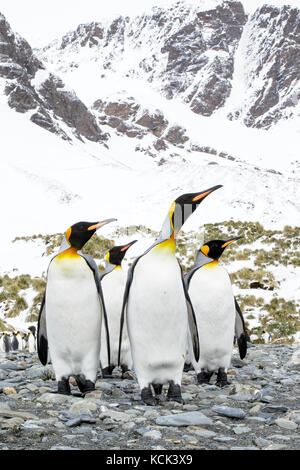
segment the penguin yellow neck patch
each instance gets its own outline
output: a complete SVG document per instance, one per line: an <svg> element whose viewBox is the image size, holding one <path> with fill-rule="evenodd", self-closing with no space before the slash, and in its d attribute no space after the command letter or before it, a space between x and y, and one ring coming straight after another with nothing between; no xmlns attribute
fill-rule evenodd
<svg viewBox="0 0 300 470"><path fill-rule="evenodd" d="M172 234L172 236L168 239L158 244L153 248L156 250L167 250L173 253L175 253L176 247L174 236L174 234Z"/></svg>
<svg viewBox="0 0 300 470"><path fill-rule="evenodd" d="M73 247L70 247L62 252L58 255L56 257L57 261L69 258L76 258L81 256L77 254L77 249Z"/></svg>
<svg viewBox="0 0 300 470"><path fill-rule="evenodd" d="M218 266L218 262L219 261L215 260L213 261L212 261L204 265L203 267L208 268L210 268Z"/></svg>

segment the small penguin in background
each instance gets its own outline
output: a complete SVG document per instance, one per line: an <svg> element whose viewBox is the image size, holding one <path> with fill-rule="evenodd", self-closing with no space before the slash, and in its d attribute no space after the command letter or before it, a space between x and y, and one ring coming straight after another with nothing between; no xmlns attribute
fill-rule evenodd
<svg viewBox="0 0 300 470"><path fill-rule="evenodd" d="M30 330L34 336L35 338L36 336L36 327L33 325L29 327L28 326L28 330Z"/></svg>
<svg viewBox="0 0 300 470"><path fill-rule="evenodd" d="M265 341L263 342L268 343L272 341L272 337L271 333L270 333L265 330L263 330L261 336L261 338Z"/></svg>
<svg viewBox="0 0 300 470"><path fill-rule="evenodd" d="M102 316L105 322L107 335L108 358L109 356L109 335L107 327L107 320L102 291L99 279L98 268L94 260L89 256L80 251L96 231L97 229L117 219L109 219L99 222L79 222L69 227L65 233L60 249L50 262L47 274L47 282L44 297L41 305L38 323L37 341L38 355L42 364L46 365L48 358L48 347L58 386L58 394L71 394L69 381L70 375L74 377L78 387L83 395L95 389L95 384L99 362Z"/></svg>
<svg viewBox="0 0 300 470"><path fill-rule="evenodd" d="M186 275L185 281L194 309L201 338L200 360L196 360L188 337L189 349L193 365L196 372L199 384L208 383L213 373L217 371L217 380L216 385L222 387L228 384L227 379L227 370L230 365L233 349L234 336L236 336L241 360L245 357L247 350L247 337L242 313L232 291L231 280L225 268L219 265L218 260L226 247L242 237L237 237L227 240L213 240L204 244L198 252L193 269Z"/></svg>
<svg viewBox="0 0 300 470"><path fill-rule="evenodd" d="M4 332L0 332L0 351L3 352L5 351L4 346Z"/></svg>
<svg viewBox="0 0 300 470"><path fill-rule="evenodd" d="M23 349L23 342L22 333L19 331L17 331L17 335L16 336L18 343L18 349L21 350Z"/></svg>
<svg viewBox="0 0 300 470"><path fill-rule="evenodd" d="M201 192L184 194L178 197L172 204L168 211L158 238L144 253L135 260L129 270L123 300L120 329L119 354L119 366L122 352L122 332L126 314L127 324L133 361L133 365L141 391L141 400L148 405L155 405L155 398L150 387L153 387L155 395L161 394L163 385L168 384L167 400L173 400L183 404L181 392L181 383L186 351L186 344L187 332L189 328L193 346L193 353L198 359L199 355L199 339L196 321L192 305L184 283L182 269L175 255L177 235L184 223L206 197L222 186L218 185Z"/></svg>
<svg viewBox="0 0 300 470"><path fill-rule="evenodd" d="M36 351L36 340L34 335L31 330L30 332L29 330L28 337L28 349L29 353L32 353Z"/></svg>
<svg viewBox="0 0 300 470"><path fill-rule="evenodd" d="M15 351L19 349L19 342L17 336L17 332L13 332L13 335L11 341L11 348L14 352Z"/></svg>
<svg viewBox="0 0 300 470"><path fill-rule="evenodd" d="M4 336L3 342L4 346L4 351L5 353L9 353L11 350L12 349L11 342L10 334L9 333L5 333Z"/></svg>
<svg viewBox="0 0 300 470"><path fill-rule="evenodd" d="M103 378L112 378L112 371L118 364L119 333L120 329L120 320L123 298L127 277L127 273L122 270L121 263L127 251L137 240L135 240L127 244L111 248L106 255L106 263L105 270L100 277L107 315L109 333L110 337L110 366L108 363L106 339L106 335L104 329L102 329L101 336L101 341L100 360ZM120 364L122 371L122 378L128 370L132 368L132 359L129 339L126 325L124 325L123 336L122 352L120 360Z"/></svg>

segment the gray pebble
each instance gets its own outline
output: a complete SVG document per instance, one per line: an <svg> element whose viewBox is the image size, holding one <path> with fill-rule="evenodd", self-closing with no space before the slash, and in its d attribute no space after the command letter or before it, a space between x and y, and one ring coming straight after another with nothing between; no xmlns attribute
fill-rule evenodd
<svg viewBox="0 0 300 470"><path fill-rule="evenodd" d="M212 408L212 411L220 415L238 419L244 419L246 415L244 411L240 408L233 408L225 406L214 405Z"/></svg>
<svg viewBox="0 0 300 470"><path fill-rule="evenodd" d="M184 412L175 415L161 416L156 419L156 424L160 425L171 426L178 426L201 425L209 425L213 424L212 420L199 411L193 411L189 412Z"/></svg>

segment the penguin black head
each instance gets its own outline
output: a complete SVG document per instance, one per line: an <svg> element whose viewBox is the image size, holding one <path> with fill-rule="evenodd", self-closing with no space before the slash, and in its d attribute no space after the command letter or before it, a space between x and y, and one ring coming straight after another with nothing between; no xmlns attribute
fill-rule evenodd
<svg viewBox="0 0 300 470"><path fill-rule="evenodd" d="M200 251L206 256L212 259L217 260L222 254L226 247L235 241L243 237L236 237L231 239L224 241L226 240L213 240L206 243L201 247L199 251Z"/></svg>
<svg viewBox="0 0 300 470"><path fill-rule="evenodd" d="M106 259L109 263L118 266L120 266L123 259L127 250L135 243L138 241L136 239L128 244L120 246L116 246L110 249L107 254Z"/></svg>
<svg viewBox="0 0 300 470"><path fill-rule="evenodd" d="M172 236L176 237L181 228L185 222L188 218L205 198L214 191L222 187L222 185L218 185L207 189L207 190L195 193L187 193L180 196L173 202L170 209L167 217L164 222L161 233L163 237L167 238Z"/></svg>
<svg viewBox="0 0 300 470"><path fill-rule="evenodd" d="M77 249L81 249L89 240L96 231L99 228L117 219L107 219L100 222L79 222L69 227L65 234L66 239L70 246Z"/></svg>

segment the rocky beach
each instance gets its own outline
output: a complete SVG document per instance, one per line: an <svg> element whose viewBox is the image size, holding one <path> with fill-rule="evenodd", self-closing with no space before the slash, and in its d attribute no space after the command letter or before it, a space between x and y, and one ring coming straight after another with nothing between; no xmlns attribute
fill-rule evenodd
<svg viewBox="0 0 300 470"><path fill-rule="evenodd" d="M0 450L107 450L112 451L149 449L155 451L174 450L178 451L199 450L300 450L300 375L300 344L249 344L248 353L244 360L240 360L236 347L228 374L230 385L220 388L215 385L216 377L211 377L211 384L197 385L194 371L184 372L182 386L184 405L166 400L165 389L159 398L156 406L145 406L141 401L139 388L134 375L131 371L122 381L120 371L115 369L113 379L98 378L95 391L88 394L83 398L73 383L71 396L56 394L57 386L51 364L44 367L39 363L37 354L20 351L0 355Z"/></svg>

